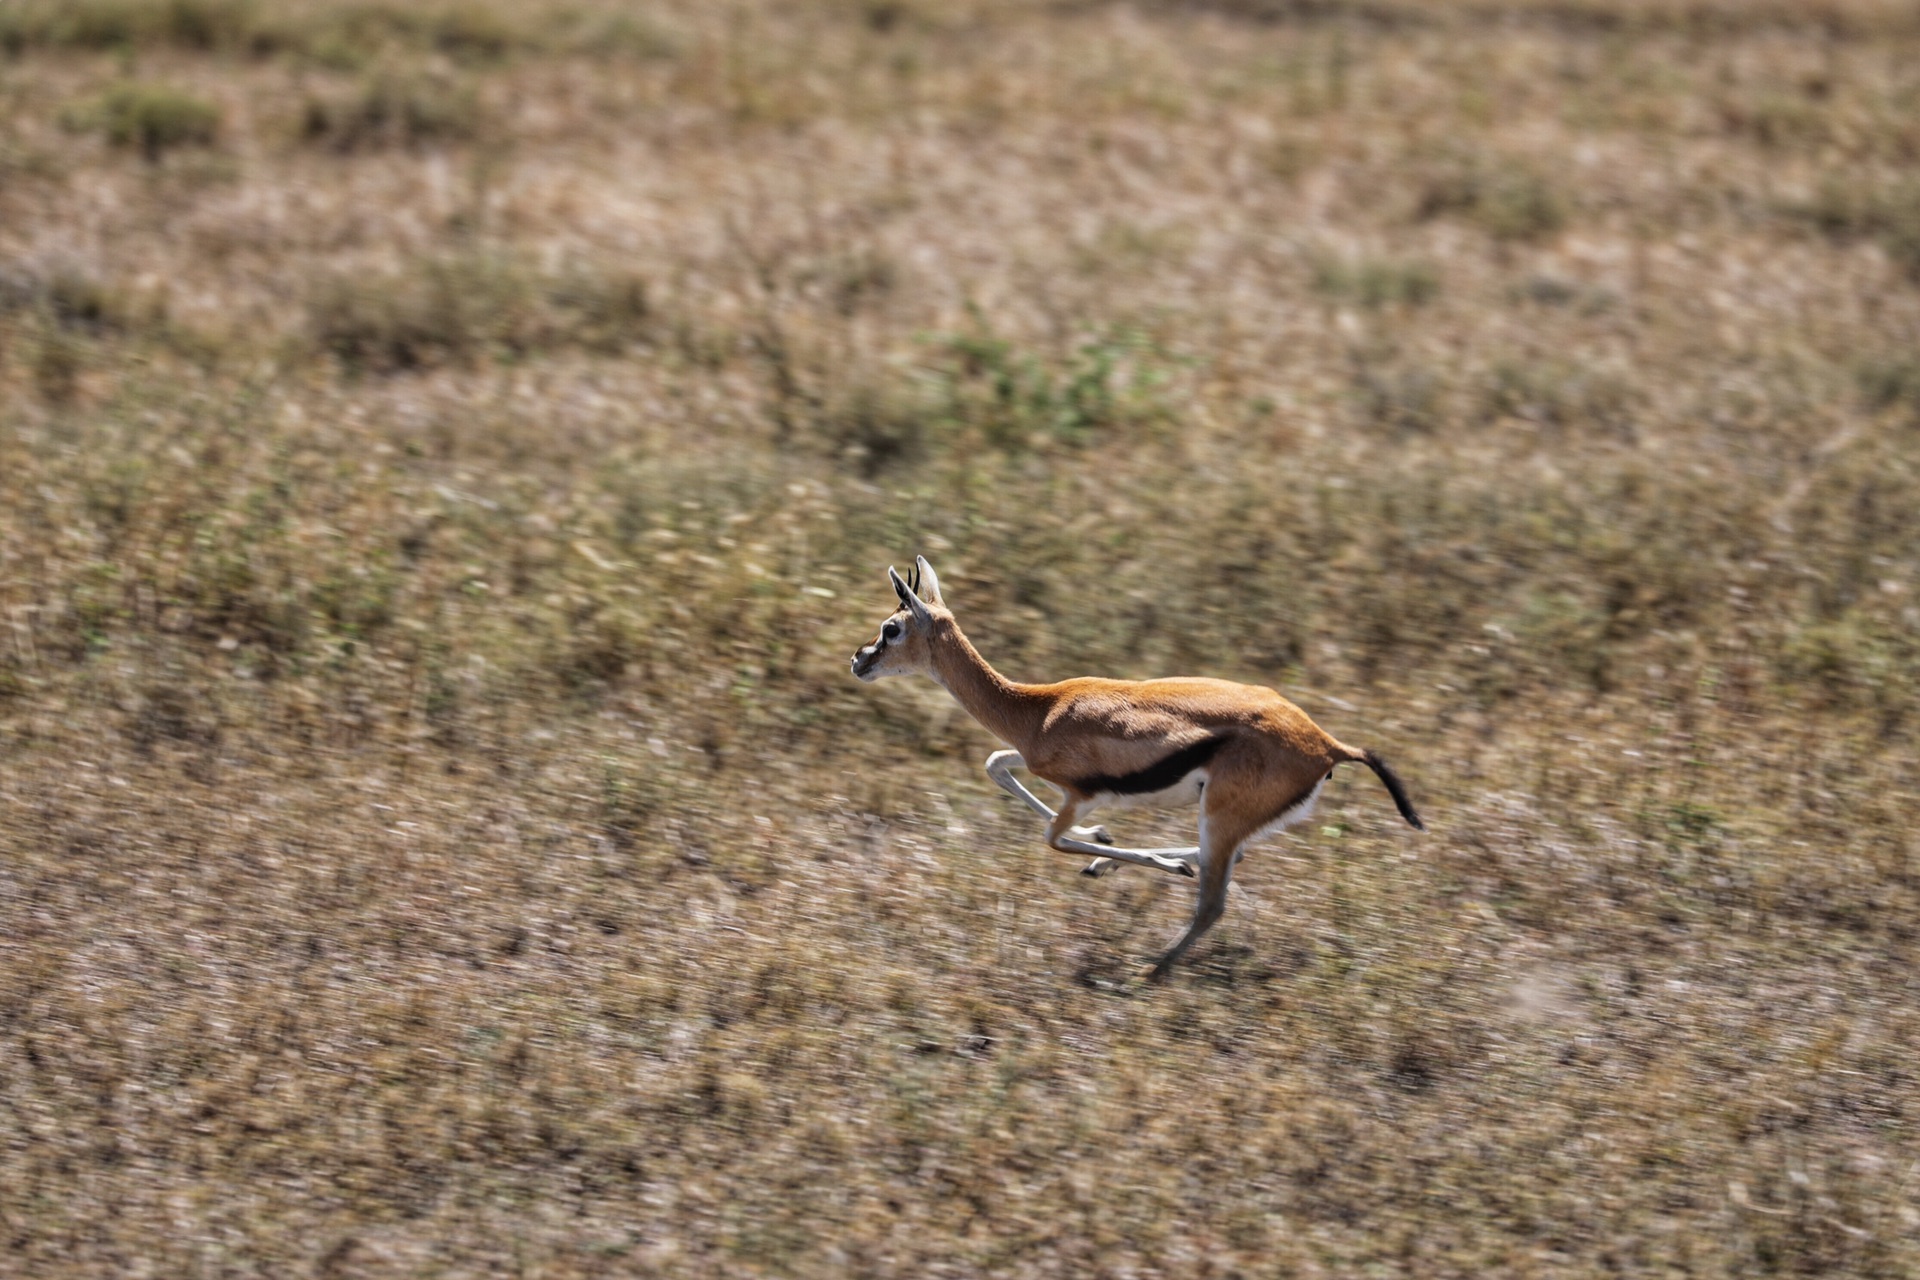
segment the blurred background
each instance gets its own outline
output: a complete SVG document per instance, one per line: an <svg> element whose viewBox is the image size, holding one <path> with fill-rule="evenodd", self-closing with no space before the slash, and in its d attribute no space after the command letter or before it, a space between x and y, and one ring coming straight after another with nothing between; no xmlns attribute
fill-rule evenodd
<svg viewBox="0 0 1920 1280"><path fill-rule="evenodd" d="M0 1229L21 1275L1054 1276L1910 1275L1920 1266L1916 766L1920 678L1920 10L1895 0L544 1L12 0L0 12ZM1089 882L979 770L994 743L929 682L854 683L845 664L894 605L883 571L921 552L981 651L1014 679L1207 674L1278 686L1338 736L1394 760L1432 830L1408 833L1371 776L1342 773L1310 825L1252 853L1224 920L1166 985L1128 996L1115 984L1185 924L1191 889L1135 870ZM1178 835L1187 818L1116 822L1122 836Z"/></svg>

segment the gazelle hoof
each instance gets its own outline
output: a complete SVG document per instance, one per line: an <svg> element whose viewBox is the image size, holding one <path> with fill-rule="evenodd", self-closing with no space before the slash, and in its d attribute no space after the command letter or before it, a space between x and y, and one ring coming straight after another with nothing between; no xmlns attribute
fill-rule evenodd
<svg viewBox="0 0 1920 1280"><path fill-rule="evenodd" d="M1105 826L1075 827L1069 832L1074 838L1110 846L1115 844L1115 840Z"/></svg>
<svg viewBox="0 0 1920 1280"><path fill-rule="evenodd" d="M1120 864L1117 860L1102 857L1093 860L1082 871L1083 875L1096 878L1101 877L1117 869Z"/></svg>

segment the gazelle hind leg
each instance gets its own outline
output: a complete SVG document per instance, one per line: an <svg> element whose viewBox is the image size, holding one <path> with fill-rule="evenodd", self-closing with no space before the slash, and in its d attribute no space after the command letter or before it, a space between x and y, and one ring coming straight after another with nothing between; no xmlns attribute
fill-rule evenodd
<svg viewBox="0 0 1920 1280"><path fill-rule="evenodd" d="M1150 864L1182 876L1191 878L1197 874L1195 868L1202 854L1200 846L1167 847L1148 849L1134 849L1115 846L1103 849L1093 846L1073 845L1063 841L1061 847L1083 852L1094 852L1100 854L1081 871L1084 876L1099 877L1117 869L1121 862L1139 862L1142 855L1151 860ZM1101 844L1111 844L1110 838ZM1100 833L1105 828L1095 828Z"/></svg>
<svg viewBox="0 0 1920 1280"><path fill-rule="evenodd" d="M1186 930L1144 975L1150 981L1160 980L1195 942L1217 922L1224 912L1237 849L1231 847L1210 846L1201 859L1198 890L1194 914Z"/></svg>
<svg viewBox="0 0 1920 1280"><path fill-rule="evenodd" d="M1143 975L1150 981L1159 980L1224 913L1229 885L1243 845L1276 814L1263 783L1259 759L1251 755L1223 756L1216 760L1201 802L1199 883L1193 919L1172 946Z"/></svg>
<svg viewBox="0 0 1920 1280"><path fill-rule="evenodd" d="M1098 857L1149 866L1175 874L1189 877L1195 874L1192 861L1182 856L1186 851L1178 849L1132 849L1086 842L1068 833L1079 829L1071 826L1080 802L1069 796L1060 812L1049 825L1046 837L1049 847L1062 852L1094 854Z"/></svg>

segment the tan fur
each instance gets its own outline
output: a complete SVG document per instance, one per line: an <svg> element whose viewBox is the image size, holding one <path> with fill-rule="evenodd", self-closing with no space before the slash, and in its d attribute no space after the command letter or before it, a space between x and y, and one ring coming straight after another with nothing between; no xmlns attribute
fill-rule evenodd
<svg viewBox="0 0 1920 1280"><path fill-rule="evenodd" d="M1337 764L1367 760L1367 753L1345 746L1317 726L1301 709L1272 689L1206 678L1175 678L1135 682L1084 676L1046 685L1007 681L974 649L939 596L938 577L922 558L915 578L928 584L928 598L922 601L898 575L888 571L903 604L872 643L854 656L854 674L868 680L890 675L924 674L943 684L973 717L1016 750L1028 771L1060 788L1065 798L1046 828L1049 847L1075 854L1101 850L1074 836L1076 819L1099 806L1101 798L1082 789L1080 780L1137 774L1183 749L1219 736L1221 743L1204 766L1199 848L1187 851L1113 851L1197 855L1200 884L1196 914L1188 930L1151 969L1157 978L1221 915L1231 872L1241 845L1311 795ZM1024 798L1045 814L1044 804L1025 792ZM989 763L989 771L1005 786L1010 782Z"/></svg>

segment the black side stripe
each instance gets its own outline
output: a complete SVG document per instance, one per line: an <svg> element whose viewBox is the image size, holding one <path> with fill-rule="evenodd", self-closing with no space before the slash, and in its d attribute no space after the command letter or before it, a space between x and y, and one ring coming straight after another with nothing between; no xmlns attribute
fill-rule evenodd
<svg viewBox="0 0 1920 1280"><path fill-rule="evenodd" d="M1178 750L1155 763L1133 773L1118 776L1096 775L1079 780L1074 784L1083 795L1104 794L1129 795L1154 793L1173 787L1194 770L1207 764L1228 740L1226 735L1216 735Z"/></svg>

